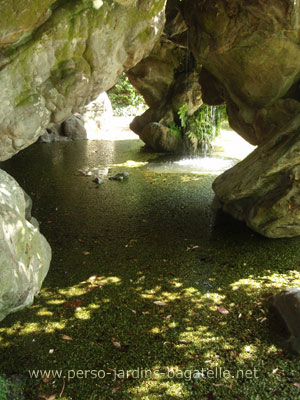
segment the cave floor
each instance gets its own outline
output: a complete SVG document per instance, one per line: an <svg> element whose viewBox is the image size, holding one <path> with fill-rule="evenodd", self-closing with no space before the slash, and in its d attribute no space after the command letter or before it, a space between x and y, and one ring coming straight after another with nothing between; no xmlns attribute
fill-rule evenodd
<svg viewBox="0 0 300 400"><path fill-rule="evenodd" d="M300 396L299 357L287 353L282 347L277 321L268 314L267 302L271 295L288 286L300 286L300 238L271 240L257 235L229 216L216 213L209 208L213 195L211 187L215 174L169 173L156 172L147 162L164 162L158 154L147 153L138 139L113 141L83 141L33 145L0 166L13 176L33 199L33 215L39 220L41 231L49 241L53 250L52 264L40 294L32 307L8 316L0 325L0 374L27 376L26 390L30 399L100 400L119 399L296 399ZM31 370L55 370L61 377L28 378ZM130 179L120 182L107 180L107 175L128 170ZM92 182L96 174L102 174L106 182L100 186Z"/></svg>

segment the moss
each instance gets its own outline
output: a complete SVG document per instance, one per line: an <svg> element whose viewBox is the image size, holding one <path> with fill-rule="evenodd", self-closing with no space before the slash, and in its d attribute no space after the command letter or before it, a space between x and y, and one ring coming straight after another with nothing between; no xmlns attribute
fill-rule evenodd
<svg viewBox="0 0 300 400"><path fill-rule="evenodd" d="M172 398L205 399L209 393L211 398L230 400L234 398L265 399L297 398L299 391L289 382L298 382L299 359L282 350L279 331L271 328L266 300L286 286L300 286L299 258L300 254L299 238L270 240L253 233L242 224L226 215L216 215L209 209L212 198L211 184L215 176L208 175L155 173L151 171L151 161L159 156L142 151L140 141L83 142L33 145L3 165L34 197L34 214L41 223L41 229L51 243L53 250L53 263L40 295L31 308L8 316L1 324L0 354L2 371L9 375L13 373L28 374L28 369L89 370L105 371L111 374L102 379L65 379L64 400L79 399L143 399ZM108 165L112 174L127 169L130 174L127 182L108 182L97 188L91 178L78 175L76 171L87 165L91 170ZM40 379L31 379L27 386L28 398L36 400L38 394L59 394L64 384L63 378L44 382ZM229 369L235 377L204 378L189 376L190 371L217 368ZM236 377L237 370L254 372L256 368L258 378ZM138 377L138 370L151 370L152 378ZM128 371L128 377L121 377L122 370ZM73 340L64 340L62 335L69 335ZM107 154L113 157L107 165ZM171 161L168 157L158 161ZM113 377L118 369L120 376ZM180 370L187 374L180 377ZM224 314L221 307L230 312Z"/></svg>

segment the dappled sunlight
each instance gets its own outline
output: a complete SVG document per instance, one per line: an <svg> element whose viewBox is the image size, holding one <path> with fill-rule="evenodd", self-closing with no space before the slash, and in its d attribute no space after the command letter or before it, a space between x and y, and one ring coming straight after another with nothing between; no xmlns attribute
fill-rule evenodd
<svg viewBox="0 0 300 400"><path fill-rule="evenodd" d="M296 382L297 361L283 350L276 334L270 327L266 300L285 287L300 285L299 260L299 241L271 241L254 234L242 224L223 215L217 219L210 207L213 175L155 173L147 167L154 158L137 149L135 141L121 143L108 141L97 146L96 142L83 145L62 143L60 164L53 165L51 160L56 144L47 150L43 147L46 168L39 171L39 191L35 190L29 174L37 173L34 165L42 165L29 147L31 171L25 178L27 191L37 193L34 203L42 230L54 249L52 266L39 295L30 308L8 316L1 324L0 335L4 371L8 374L26 374L28 369L60 369L66 375L68 370L100 370L113 374L101 379L65 379L65 399L77 398L79 393L81 399L142 398L146 400L167 399L223 399L259 397L262 392L270 399L277 388L287 398L295 398L298 389L290 384L286 377L272 374L273 369L279 367ZM131 173L125 184L116 182L95 185L92 181L97 173L107 177L116 171L129 168ZM31 382L40 392L59 395L52 383L36 379ZM259 369L259 380L249 379L235 374L238 369L253 371L254 367ZM213 370L211 378L204 374L216 367L229 369L231 377L224 376ZM137 376L137 368L152 371L151 377ZM57 378L55 384L61 389L64 380ZM114 370L126 371L114 378ZM25 169L25 160L20 172L21 177ZM77 157L73 153L81 148ZM161 374L153 375L156 369Z"/></svg>

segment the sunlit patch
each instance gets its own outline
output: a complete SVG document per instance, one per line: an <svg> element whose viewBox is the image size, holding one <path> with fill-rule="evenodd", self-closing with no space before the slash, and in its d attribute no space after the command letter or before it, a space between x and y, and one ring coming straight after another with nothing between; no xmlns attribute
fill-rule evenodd
<svg viewBox="0 0 300 400"><path fill-rule="evenodd" d="M101 0L93 0L93 5L96 10L100 9L103 5L103 1Z"/></svg>
<svg viewBox="0 0 300 400"><path fill-rule="evenodd" d="M46 333L53 333L58 330L61 330L66 328L66 323L65 323L61 321L56 321L54 322L48 322L42 330Z"/></svg>
<svg viewBox="0 0 300 400"><path fill-rule="evenodd" d="M77 307L75 311L75 316L77 319L86 320L90 319L91 318L90 311L85 307Z"/></svg>
<svg viewBox="0 0 300 400"><path fill-rule="evenodd" d="M40 309L36 314L39 316L52 316L53 314L53 312L52 312L47 309L43 308L44 309Z"/></svg>
<svg viewBox="0 0 300 400"><path fill-rule="evenodd" d="M64 303L65 301L66 300L58 299L51 299L53 300L49 300L47 303L51 305L60 305Z"/></svg>
<svg viewBox="0 0 300 400"><path fill-rule="evenodd" d="M119 164L113 164L112 167L120 167L133 168L137 168L142 167L148 164L148 162L138 162L131 160L127 160L126 162Z"/></svg>
<svg viewBox="0 0 300 400"><path fill-rule="evenodd" d="M245 345L239 354L239 358L244 359L242 360L252 359L255 355L257 351L257 348L253 345Z"/></svg>

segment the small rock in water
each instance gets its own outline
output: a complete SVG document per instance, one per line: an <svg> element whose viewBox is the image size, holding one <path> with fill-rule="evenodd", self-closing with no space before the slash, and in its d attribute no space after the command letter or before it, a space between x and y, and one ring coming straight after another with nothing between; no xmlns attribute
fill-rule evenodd
<svg viewBox="0 0 300 400"><path fill-rule="evenodd" d="M111 177L109 177L109 180L113 180L122 181L125 179L128 179L129 175L128 172L120 172L122 173L117 173L117 174Z"/></svg>
<svg viewBox="0 0 300 400"><path fill-rule="evenodd" d="M102 178L98 177L96 177L93 181L94 183L99 184L104 184L104 180Z"/></svg>

